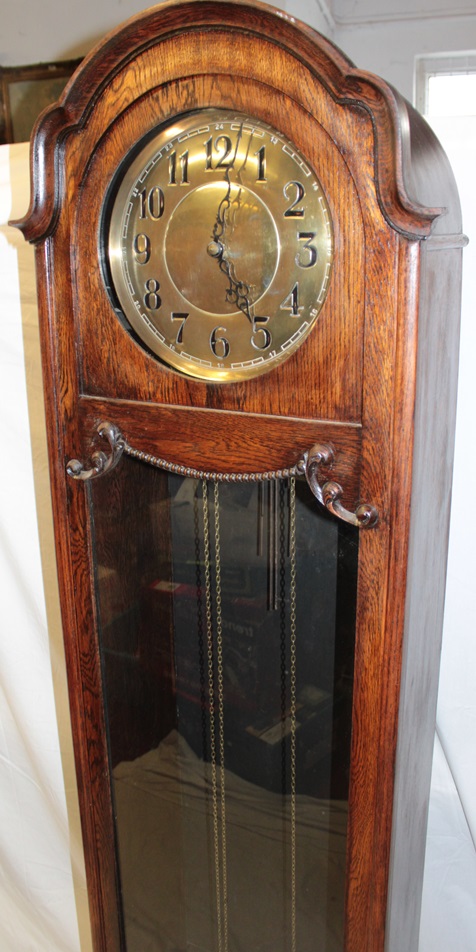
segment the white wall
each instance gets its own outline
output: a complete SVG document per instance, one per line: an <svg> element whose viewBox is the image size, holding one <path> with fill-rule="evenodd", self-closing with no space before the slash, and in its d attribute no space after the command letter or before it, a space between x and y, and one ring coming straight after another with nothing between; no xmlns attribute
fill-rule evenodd
<svg viewBox="0 0 476 952"><path fill-rule="evenodd" d="M391 82L408 98L413 98L414 55L432 52L448 52L476 47L476 0L460 0L449 3L438 0L386 0L382 7L381 0L278 0L275 6L308 23L336 42L357 66L374 72ZM0 38L0 65L9 66L66 59L85 55L104 35L147 6L147 0L71 0L67 4L55 0L0 0L2 27Z"/></svg>
<svg viewBox="0 0 476 952"><path fill-rule="evenodd" d="M334 40L358 66L375 73L394 85L408 100L413 101L413 84L415 55L442 52L464 51L476 47L476 1L475 14L470 17L451 17L427 19L413 19L401 22L383 22L350 26L346 25L337 27L333 36Z"/></svg>
<svg viewBox="0 0 476 952"><path fill-rule="evenodd" d="M324 0L279 0L274 6L284 9L289 14L312 26L327 37L333 39L335 27L335 23L331 8L331 3Z"/></svg>
<svg viewBox="0 0 476 952"><path fill-rule="evenodd" d="M476 0L462 0L457 4L452 1L443 12L441 0L415 0L412 10L409 0L387 0L383 8L377 0L279 0L275 6L309 24L337 43L357 66L375 73L394 85L410 100L413 95L414 56L418 54L434 52L449 52L476 47ZM73 0L63 4L56 0L0 0L2 27L0 38L0 66L11 66L67 59L85 55L104 35L147 6L146 0ZM464 15L471 7L475 12ZM400 9L404 19L398 19Z"/></svg>
<svg viewBox="0 0 476 952"><path fill-rule="evenodd" d="M0 65L7 66L22 65L68 59L83 56L108 32L148 6L147 0L69 0L65 2L56 0L0 0L1 16L0 55Z"/></svg>

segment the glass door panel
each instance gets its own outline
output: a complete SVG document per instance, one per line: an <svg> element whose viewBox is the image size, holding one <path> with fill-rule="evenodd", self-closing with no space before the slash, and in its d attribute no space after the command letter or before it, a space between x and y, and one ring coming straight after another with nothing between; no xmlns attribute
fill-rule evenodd
<svg viewBox="0 0 476 952"><path fill-rule="evenodd" d="M358 536L358 530L331 517L316 502L304 480L214 484L168 474L125 457L112 473L91 485L102 660L122 896L126 952L342 952Z"/></svg>

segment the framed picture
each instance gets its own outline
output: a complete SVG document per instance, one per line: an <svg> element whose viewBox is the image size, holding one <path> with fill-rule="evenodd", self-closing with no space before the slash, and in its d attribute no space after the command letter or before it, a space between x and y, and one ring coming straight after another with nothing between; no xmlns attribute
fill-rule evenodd
<svg viewBox="0 0 476 952"><path fill-rule="evenodd" d="M12 67L0 67L0 143L20 142L29 140L34 125L40 113L49 105L58 99L68 80L82 59L75 59L61 62Z"/></svg>

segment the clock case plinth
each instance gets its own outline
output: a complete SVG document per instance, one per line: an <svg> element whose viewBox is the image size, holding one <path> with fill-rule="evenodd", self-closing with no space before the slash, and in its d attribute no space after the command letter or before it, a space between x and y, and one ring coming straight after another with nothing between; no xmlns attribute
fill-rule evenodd
<svg viewBox="0 0 476 952"><path fill-rule="evenodd" d="M88 459L97 447L97 423L110 420L139 451L202 470L248 473L290 467L315 443L333 446L335 475L343 487L343 504L353 512L363 499L378 509L379 523L360 538L353 710L345 942L345 952L413 952L417 944L443 605L455 411L462 234L456 187L444 153L423 120L384 81L356 69L332 44L306 26L261 4L204 2L163 3L128 22L88 55L57 105L42 114L32 141L32 202L19 228L35 244L56 542L84 842L95 950L120 949L117 877L91 551L91 529L87 487L66 474L69 459ZM131 147L164 120L209 106L253 113L290 136L312 165L325 191L334 226L335 257L331 285L317 324L304 344L284 364L260 378L223 385L188 379L167 368L137 344L115 312L104 283L100 251L101 214L108 186Z"/></svg>

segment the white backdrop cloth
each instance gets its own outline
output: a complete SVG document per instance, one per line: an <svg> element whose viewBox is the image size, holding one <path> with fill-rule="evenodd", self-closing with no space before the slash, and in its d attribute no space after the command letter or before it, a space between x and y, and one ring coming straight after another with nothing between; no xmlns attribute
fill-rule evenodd
<svg viewBox="0 0 476 952"><path fill-rule="evenodd" d="M87 952L91 949L79 828L54 561L38 339L33 253L20 234L5 224L9 218L24 214L28 203L28 145L0 146L0 584L1 588L0 639L0 950L6 952ZM460 528L469 545L461 560L460 534L452 535L449 577L466 586L469 608L465 624L456 615L462 598L457 588L449 591L438 733L435 754L424 891L420 952L476 952L476 704L474 686L476 680L475 585L469 573L476 559L469 546L471 525L466 510ZM462 505L474 496L474 466L463 465L473 483L470 492L457 474L455 488ZM464 361L470 404L474 408L475 350L472 362ZM474 348L474 319L469 330Z"/></svg>
<svg viewBox="0 0 476 952"><path fill-rule="evenodd" d="M83 862L78 823L53 544L38 333L33 251L17 230L6 226L9 217L24 214L29 203L28 145L0 146L0 648L0 949L4 952L77 952L80 948L79 915L82 949L89 949Z"/></svg>

